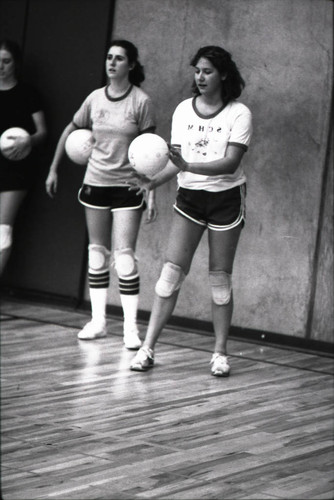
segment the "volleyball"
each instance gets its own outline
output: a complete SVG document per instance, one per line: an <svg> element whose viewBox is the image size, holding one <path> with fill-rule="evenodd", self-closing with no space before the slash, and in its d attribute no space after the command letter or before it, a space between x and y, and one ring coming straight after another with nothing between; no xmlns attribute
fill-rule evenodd
<svg viewBox="0 0 334 500"><path fill-rule="evenodd" d="M158 135L150 133L145 133L140 135L133 140L129 146L128 155L130 163L135 170L140 174L150 178L162 170L163 170L167 163L169 158L169 150L166 141Z"/></svg>
<svg viewBox="0 0 334 500"><path fill-rule="evenodd" d="M69 134L66 140L65 145L65 150L69 158L75 163L79 165L86 165L91 154L94 142L93 135L91 130L85 129L77 129Z"/></svg>
<svg viewBox="0 0 334 500"><path fill-rule="evenodd" d="M2 153L7 159L12 160L21 160L28 156L32 148L31 144L30 135L25 129L18 127L13 127L8 129L1 135L0 140L0 148ZM26 143L26 145L23 149L20 154L13 156L12 147L15 141L15 137L20 137L24 138L29 139Z"/></svg>

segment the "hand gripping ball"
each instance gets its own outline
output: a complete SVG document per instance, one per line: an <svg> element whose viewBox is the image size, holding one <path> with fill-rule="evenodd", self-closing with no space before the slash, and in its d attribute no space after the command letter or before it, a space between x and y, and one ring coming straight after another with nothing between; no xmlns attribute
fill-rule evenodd
<svg viewBox="0 0 334 500"><path fill-rule="evenodd" d="M145 133L135 138L129 146L128 155L130 163L132 166L139 174L144 175L150 178L162 170L163 170L167 163L169 158L169 150L166 141L158 135L150 133Z"/></svg>
<svg viewBox="0 0 334 500"><path fill-rule="evenodd" d="M66 140L65 145L65 150L69 158L75 163L81 165L86 165L91 154L94 142L93 136L91 130L85 129L77 129L69 134Z"/></svg>
<svg viewBox="0 0 334 500"><path fill-rule="evenodd" d="M32 148L31 144L30 135L25 129L18 127L10 128L3 132L0 139L0 148L2 153L7 159L14 160L21 160L28 156ZM13 156L12 147L15 141L15 137L21 137L27 139L25 146L19 154Z"/></svg>

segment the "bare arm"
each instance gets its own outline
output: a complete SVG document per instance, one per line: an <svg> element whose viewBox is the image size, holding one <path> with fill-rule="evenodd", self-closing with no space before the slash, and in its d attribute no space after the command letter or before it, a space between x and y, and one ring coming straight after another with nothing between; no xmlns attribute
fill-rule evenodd
<svg viewBox="0 0 334 500"><path fill-rule="evenodd" d="M174 177L179 173L179 168L175 166L173 162L169 160L165 168L151 179L149 189L154 189L162 185L170 180Z"/></svg>
<svg viewBox="0 0 334 500"><path fill-rule="evenodd" d="M30 137L31 141L31 144L33 147L40 144L45 140L47 135L47 131L44 112L43 111L39 111L37 112L32 114L32 117L35 125L36 131L33 135L32 133Z"/></svg>
<svg viewBox="0 0 334 500"><path fill-rule="evenodd" d="M50 171L51 172L57 172L58 167L61 160L64 154L65 150L65 143L67 138L70 134L72 132L78 128L71 122L65 127L65 128L60 137L58 141L53 159L51 164Z"/></svg>
<svg viewBox="0 0 334 500"><path fill-rule="evenodd" d="M70 133L78 128L71 122L66 126L59 139L56 148L52 162L50 167L48 176L46 180L46 190L50 197L54 197L57 191L58 183L58 175L57 173L60 162L64 154L65 150L65 144L66 140Z"/></svg>
<svg viewBox="0 0 334 500"><path fill-rule="evenodd" d="M158 213L157 211L155 199L155 188L161 184L156 184L151 180L145 177L146 176L141 176L137 175L137 181L132 183L133 187L128 189L134 189L138 190L138 194L143 192L146 198L147 206L147 216L146 220L149 224L149 222L153 222L156 218ZM142 132L142 133L155 133L155 127L152 127Z"/></svg>
<svg viewBox="0 0 334 500"><path fill-rule="evenodd" d="M178 150L173 148L173 146L170 147L171 157L172 162L181 170L191 172L197 174L213 176L218 175L233 174L238 167L244 154L244 150L240 147L232 145L228 145L225 156L219 159L205 163L199 162L190 163L185 161L180 154Z"/></svg>
<svg viewBox="0 0 334 500"><path fill-rule="evenodd" d="M160 172L152 177L151 179L143 175L136 174L136 176L134 180L127 183L132 187L128 188L131 190L137 190L138 194L145 193L146 195L156 188L167 182L175 176L179 172L179 168L177 167L169 160L165 168Z"/></svg>

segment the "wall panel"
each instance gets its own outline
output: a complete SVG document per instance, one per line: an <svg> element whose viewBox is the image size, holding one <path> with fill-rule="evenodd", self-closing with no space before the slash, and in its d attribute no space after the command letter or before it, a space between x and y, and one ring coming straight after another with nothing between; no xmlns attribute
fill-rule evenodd
<svg viewBox="0 0 334 500"><path fill-rule="evenodd" d="M317 268L315 287L314 300L310 305L310 314L312 314L312 320L309 334L311 339L333 342L334 332L334 294L333 277L334 273L333 256L334 241L333 238L333 228L334 206L333 202L334 186L334 173L333 150L331 149L328 159L327 171L324 180L325 184L323 198L323 217L321 221L320 234L319 251L316 264Z"/></svg>
<svg viewBox="0 0 334 500"><path fill-rule="evenodd" d="M25 28L26 11L28 6L28 0L1 0L0 5L0 38L8 38L12 39L18 43L22 46L24 42Z"/></svg>
<svg viewBox="0 0 334 500"><path fill-rule="evenodd" d="M169 140L170 119L176 104L189 95L192 75L189 65L190 58L200 46L210 44L222 45L232 53L247 83L246 89L240 99L251 108L254 116L254 134L252 144L244 160L248 178L247 223L241 238L234 269L235 309L233 325L299 337L305 337L310 304L310 294L315 277L314 260L328 133L333 59L332 36L333 3L326 0L260 0L208 1L192 0L123 0L116 3L115 35L128 37L138 45L147 73L145 87L158 107L159 133ZM176 183L158 189L159 219L151 226L143 226L138 249L143 275L141 307L149 311L152 304L154 281L158 276L167 240ZM204 237L195 257L191 271L181 292L174 315L210 321L211 311L208 281L207 243ZM111 292L111 304L120 304L114 288ZM324 338L333 337L329 332Z"/></svg>

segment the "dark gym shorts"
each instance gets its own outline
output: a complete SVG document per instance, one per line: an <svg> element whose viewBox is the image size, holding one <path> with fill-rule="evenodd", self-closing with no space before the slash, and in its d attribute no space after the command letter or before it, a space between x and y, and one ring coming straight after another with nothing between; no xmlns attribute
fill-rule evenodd
<svg viewBox="0 0 334 500"><path fill-rule="evenodd" d="M144 199L143 194L137 195L135 191L131 190L127 187L119 186L92 186L84 184L79 191L78 198L80 203L87 207L101 209L109 209L112 211L121 210L147 208Z"/></svg>
<svg viewBox="0 0 334 500"><path fill-rule="evenodd" d="M183 216L200 225L207 227L212 230L221 231L232 229L240 224L244 224L245 218L245 207L246 185L243 185L219 192L212 192L204 190L193 190L179 187L177 197L174 205L174 209Z"/></svg>
<svg viewBox="0 0 334 500"><path fill-rule="evenodd" d="M38 172L39 168L36 156L33 151L27 158L19 161L12 161L5 158L1 155L0 160L0 192L21 190L26 191L30 189L37 180Z"/></svg>

